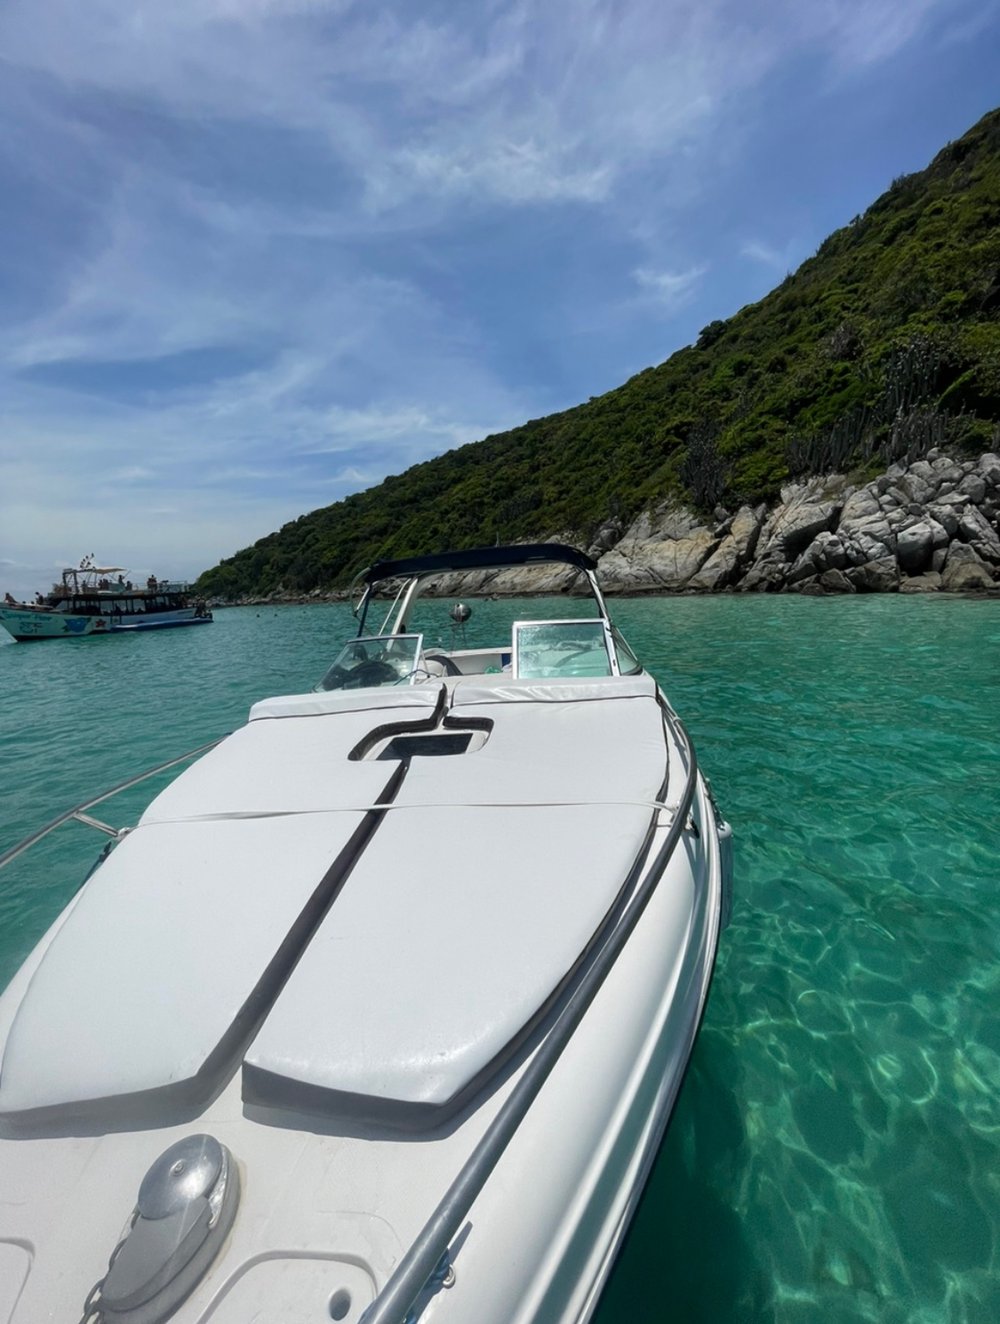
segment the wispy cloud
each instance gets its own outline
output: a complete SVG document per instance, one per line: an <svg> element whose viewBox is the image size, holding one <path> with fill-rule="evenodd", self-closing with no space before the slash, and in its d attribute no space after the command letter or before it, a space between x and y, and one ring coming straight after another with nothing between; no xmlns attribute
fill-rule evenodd
<svg viewBox="0 0 1000 1324"><path fill-rule="evenodd" d="M635 281L644 293L672 312L684 306L692 297L699 282L705 273L707 267L697 266L680 272L656 271L645 268L638 268L632 273Z"/></svg>
<svg viewBox="0 0 1000 1324"><path fill-rule="evenodd" d="M357 447L360 443L381 442L420 437L427 439L436 447L451 447L473 440L482 435L482 421L462 423L425 408L410 406L405 408L387 409L376 407L364 409L344 409L337 407L327 411L324 420L330 441L308 448L314 453L337 452Z"/></svg>
<svg viewBox="0 0 1000 1324"><path fill-rule="evenodd" d="M451 196L493 197L517 203L563 199L601 202L618 179L646 159L665 159L797 48L814 47L840 67L884 61L911 39L942 1L838 0L809 8L784 0L766 10L720 2L637 0L611 8L600 0L583 0L572 21L540 0L416 14L404 4L378 6L308 0L299 3L223 3L96 0L83 8L71 0L11 0L0 20L0 37L11 61L53 79L73 98L115 97L120 107L192 121L207 118L273 126L316 138L360 183L368 211L392 208L419 197L431 204L442 189ZM131 157L157 126L140 118L129 134L114 126L118 150ZM79 122L91 139L109 134L107 117L84 116Z"/></svg>
<svg viewBox="0 0 1000 1324"><path fill-rule="evenodd" d="M908 0L904 5L895 0L866 0L865 4L850 0L829 0L823 5L797 7L803 35L828 50L834 62L844 70L867 66L887 61L920 32L933 12L947 10L948 5L939 0Z"/></svg>
<svg viewBox="0 0 1000 1324"><path fill-rule="evenodd" d="M789 241L782 249L761 241L751 240L743 243L740 250L742 255L783 274L789 271L795 263L794 254L797 246L795 241Z"/></svg>

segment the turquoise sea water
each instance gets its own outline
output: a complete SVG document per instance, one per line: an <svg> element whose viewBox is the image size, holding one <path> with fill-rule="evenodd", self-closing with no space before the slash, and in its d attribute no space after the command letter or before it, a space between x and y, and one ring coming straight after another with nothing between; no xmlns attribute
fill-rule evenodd
<svg viewBox="0 0 1000 1324"><path fill-rule="evenodd" d="M779 597L631 600L612 603L614 617L684 718L737 837L737 907L723 941L708 1010L681 1098L636 1221L598 1313L598 1324L650 1321L792 1324L884 1321L888 1324L996 1324L1000 1308L1000 602L888 596L835 599ZM75 801L239 725L253 699L310 688L350 625L345 607L226 610L211 627L151 634L0 647L0 850ZM74 824L0 873L0 985L71 893L102 839ZM576 613L573 602L485 603L469 623L470 643L488 640L512 618ZM133 821L158 782L92 811L116 824Z"/></svg>

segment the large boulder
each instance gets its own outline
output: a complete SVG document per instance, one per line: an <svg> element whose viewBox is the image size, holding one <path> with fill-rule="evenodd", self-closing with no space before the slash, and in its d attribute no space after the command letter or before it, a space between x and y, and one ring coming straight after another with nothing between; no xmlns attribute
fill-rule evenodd
<svg viewBox="0 0 1000 1324"><path fill-rule="evenodd" d="M710 557L718 545L718 541L708 528L699 528L686 538L663 542L652 549L644 564L647 573L665 589L678 589L686 587L691 579Z"/></svg>
<svg viewBox="0 0 1000 1324"><path fill-rule="evenodd" d="M825 591L832 593L856 593L857 589L847 577L845 573L839 569L828 569L820 575L818 581Z"/></svg>
<svg viewBox="0 0 1000 1324"><path fill-rule="evenodd" d="M884 553L895 552L896 536L886 514L880 510L873 515L847 521L841 520L836 531L844 544L855 543L862 545L866 542L876 542L882 545Z"/></svg>
<svg viewBox="0 0 1000 1324"><path fill-rule="evenodd" d="M816 535L835 526L844 504L839 492L843 480L833 477L788 486L782 490L782 502L775 510L761 534L760 549L762 555L774 554L779 551L785 561L792 561L812 542Z"/></svg>
<svg viewBox="0 0 1000 1324"><path fill-rule="evenodd" d="M963 469L950 458L945 456L938 456L931 463L938 482L938 493L953 491L961 482L964 476Z"/></svg>
<svg viewBox="0 0 1000 1324"><path fill-rule="evenodd" d="M457 590L459 597L464 593L493 593L503 597L510 596L555 595L571 591L581 583L578 572L571 566L542 564L537 566L527 566L497 571L486 571L482 580L476 587Z"/></svg>
<svg viewBox="0 0 1000 1324"><path fill-rule="evenodd" d="M843 505L840 516L839 528L881 513L881 508L878 489L883 480L879 479L875 484L870 484L848 495Z"/></svg>
<svg viewBox="0 0 1000 1324"><path fill-rule="evenodd" d="M977 471L984 480L987 486L995 490L1000 490L1000 455L990 452L981 456L977 464Z"/></svg>
<svg viewBox="0 0 1000 1324"><path fill-rule="evenodd" d="M859 592L889 592L898 590L900 578L898 565L894 556L884 556L852 567L845 572L847 578Z"/></svg>
<svg viewBox="0 0 1000 1324"><path fill-rule="evenodd" d="M920 575L929 567L935 546L935 532L931 521L921 520L902 530L897 537L897 557L900 568L904 573L910 576ZM940 525L935 526L940 529Z"/></svg>
<svg viewBox="0 0 1000 1324"><path fill-rule="evenodd" d="M984 500L986 493L986 484L984 478L974 472L964 475L957 487L958 492L967 496L974 505L980 505Z"/></svg>
<svg viewBox="0 0 1000 1324"><path fill-rule="evenodd" d="M940 495L929 505L935 509L952 509L957 515L967 507L970 501L969 495L961 490Z"/></svg>
<svg viewBox="0 0 1000 1324"><path fill-rule="evenodd" d="M955 542L950 547L941 577L941 588L946 591L955 592L980 591L994 587L994 579L990 569L980 558L972 547L963 543Z"/></svg>
<svg viewBox="0 0 1000 1324"><path fill-rule="evenodd" d="M896 538L890 534L886 525L883 535L884 539L871 536L866 532L855 532L852 536L840 535L848 565L857 566L888 557L895 559Z"/></svg>
<svg viewBox="0 0 1000 1324"><path fill-rule="evenodd" d="M924 574L902 580L899 586L899 593L918 593L937 592L941 587L941 575L933 570Z"/></svg>
<svg viewBox="0 0 1000 1324"><path fill-rule="evenodd" d="M723 589L733 584L753 557L764 521L766 507L762 505L755 508L742 506L729 524L728 534L706 561L688 582L687 587L694 590L711 592Z"/></svg>
<svg viewBox="0 0 1000 1324"><path fill-rule="evenodd" d="M755 561L737 586L740 592L763 591L775 591L783 586L789 569L789 563L778 551Z"/></svg>
<svg viewBox="0 0 1000 1324"><path fill-rule="evenodd" d="M860 565L872 560L881 559L896 552L896 534L888 518L886 498L878 495L878 484L870 484L850 495L844 504L836 531L845 549L848 562L853 565Z"/></svg>
<svg viewBox="0 0 1000 1324"><path fill-rule="evenodd" d="M569 594L573 595L589 592L581 574L572 566L556 563L541 563L505 569L491 568L442 574L426 581L422 590L423 597L456 598L496 595L496 597ZM573 535L565 530L542 534L537 538L537 542L573 544Z"/></svg>
<svg viewBox="0 0 1000 1324"><path fill-rule="evenodd" d="M700 524L692 513L673 503L666 503L651 512L646 512L637 519L617 544L601 561L601 582L609 591L643 589L654 591L682 589L712 555L720 541L712 530Z"/></svg>
<svg viewBox="0 0 1000 1324"><path fill-rule="evenodd" d="M924 505L934 497L939 488L941 480L939 475L927 460L913 462L893 483L888 492L894 496L902 506L912 502Z"/></svg>
<svg viewBox="0 0 1000 1324"><path fill-rule="evenodd" d="M958 537L962 542L970 545L981 559L996 564L1000 564L1000 538L995 530L979 509L971 505L962 513L958 527Z"/></svg>
<svg viewBox="0 0 1000 1324"><path fill-rule="evenodd" d="M613 517L598 528L588 549L588 555L597 560L620 541L624 531L622 523L617 517Z"/></svg>
<svg viewBox="0 0 1000 1324"><path fill-rule="evenodd" d="M927 517L933 519L939 527L943 528L948 539L953 538L957 535L961 510L950 504L944 505L939 501L930 505L925 509Z"/></svg>
<svg viewBox="0 0 1000 1324"><path fill-rule="evenodd" d="M820 576L827 570L842 570L851 562L843 543L838 534L824 530L817 535L794 564L788 574L788 584L794 584L813 576Z"/></svg>

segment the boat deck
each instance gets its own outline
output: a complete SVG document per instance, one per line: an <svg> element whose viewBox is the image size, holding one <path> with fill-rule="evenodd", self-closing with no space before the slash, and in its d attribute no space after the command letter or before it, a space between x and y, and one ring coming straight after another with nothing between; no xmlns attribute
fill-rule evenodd
<svg viewBox="0 0 1000 1324"><path fill-rule="evenodd" d="M238 1157L245 1192L225 1255L174 1318L181 1324L244 1324L260 1301L280 1296L287 1320L337 1317L356 1324L535 1059L605 920L624 911L674 821L667 804L686 775L685 757L649 677L531 681L481 674L376 690L284 696L254 706L250 720L158 795L0 1000L0 1162L0 1281L17 1282L14 1324L74 1315L118 1238L140 1176L164 1147L193 1130L209 1130ZM669 1112L707 989L717 930L720 861L698 843L713 842L712 808L700 787L687 832L629 940L627 959L614 965L452 1246L456 1287L433 1290L427 1320L481 1322L582 1319L604 1274ZM386 755L386 739L451 736L466 730L481 742L459 754Z"/></svg>

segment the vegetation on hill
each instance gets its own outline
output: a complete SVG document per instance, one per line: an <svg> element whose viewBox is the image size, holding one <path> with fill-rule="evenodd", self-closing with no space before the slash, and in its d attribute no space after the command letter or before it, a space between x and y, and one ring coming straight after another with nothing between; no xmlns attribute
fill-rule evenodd
<svg viewBox="0 0 1000 1324"><path fill-rule="evenodd" d="M891 459L915 457L934 445L971 451L995 444L1000 408L1000 113L998 109L941 151L926 170L899 178L867 211L824 241L815 254L764 299L704 328L696 343L591 402L453 450L326 508L302 516L201 575L199 591L226 598L284 590L302 592L345 584L362 565L382 557L564 534L586 543L609 518L625 519L670 494L702 508L771 499L789 477L852 467L871 471Z"/></svg>

